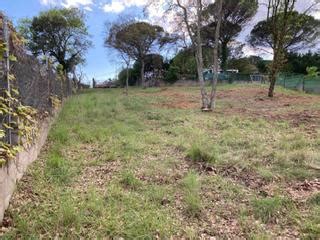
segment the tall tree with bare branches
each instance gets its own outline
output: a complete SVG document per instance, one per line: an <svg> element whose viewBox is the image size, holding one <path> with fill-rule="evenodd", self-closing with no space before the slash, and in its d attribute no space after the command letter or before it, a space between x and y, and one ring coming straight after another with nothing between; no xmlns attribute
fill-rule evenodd
<svg viewBox="0 0 320 240"><path fill-rule="evenodd" d="M184 25L189 38L190 39L192 48L195 50L195 54L197 66L197 70L201 94L202 106L202 111L211 111L215 106L216 93L217 85L217 81L219 65L218 60L218 51L220 32L221 23L222 15L222 4L223 0L217 0L218 6L218 12L216 21L217 25L215 33L214 52L214 69L215 73L213 78L211 92L209 93L207 92L203 75L204 64L203 63L203 40L201 34L203 26L203 12L204 4L202 0L188 0L190 1L175 0L175 2L171 4L171 10L175 10L180 13L181 21Z"/></svg>

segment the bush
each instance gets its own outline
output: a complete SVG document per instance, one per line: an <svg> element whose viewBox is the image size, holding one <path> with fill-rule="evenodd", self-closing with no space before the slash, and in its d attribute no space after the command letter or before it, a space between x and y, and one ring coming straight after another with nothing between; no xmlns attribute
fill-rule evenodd
<svg viewBox="0 0 320 240"><path fill-rule="evenodd" d="M165 77L165 81L169 83L173 83L177 81L178 80L178 76L179 68L175 66L170 66L168 71L166 72Z"/></svg>

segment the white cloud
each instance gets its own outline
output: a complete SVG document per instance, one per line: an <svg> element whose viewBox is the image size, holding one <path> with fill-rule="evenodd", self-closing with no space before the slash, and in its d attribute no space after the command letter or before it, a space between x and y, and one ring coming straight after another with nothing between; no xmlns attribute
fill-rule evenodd
<svg viewBox="0 0 320 240"><path fill-rule="evenodd" d="M92 7L93 3L93 0L40 0L40 3L43 5L56 6L60 6L60 5L67 8L74 7L84 7L82 8L88 11L92 11L91 5Z"/></svg>
<svg viewBox="0 0 320 240"><path fill-rule="evenodd" d="M113 1L113 2L109 4L105 4L102 8L104 11L108 13L108 12L119 13L123 11L126 7L122 2L118 1Z"/></svg>
<svg viewBox="0 0 320 240"><path fill-rule="evenodd" d="M64 3L63 1L62 6L69 8L70 7L88 6L92 5L93 4L92 0L64 0Z"/></svg>
<svg viewBox="0 0 320 240"><path fill-rule="evenodd" d="M102 8L105 12L120 13L126 9L127 8L136 6L137 7L141 7L146 5L147 1L148 0L112 0L111 3L106 4L102 6Z"/></svg>
<svg viewBox="0 0 320 240"><path fill-rule="evenodd" d="M40 3L43 5L57 5L61 2L58 0L40 0Z"/></svg>
<svg viewBox="0 0 320 240"><path fill-rule="evenodd" d="M94 10L89 6L85 6L83 9L87 11L93 12L92 11Z"/></svg>

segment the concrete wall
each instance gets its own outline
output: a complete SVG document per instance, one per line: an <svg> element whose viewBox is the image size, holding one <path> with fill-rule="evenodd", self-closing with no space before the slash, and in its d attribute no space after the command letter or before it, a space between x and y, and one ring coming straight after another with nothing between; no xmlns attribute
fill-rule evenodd
<svg viewBox="0 0 320 240"><path fill-rule="evenodd" d="M36 160L42 148L46 141L51 125L55 118L58 113L56 113L53 117L49 117L41 122L39 125L39 137L35 141L34 145L28 149L19 153L16 158L12 160L7 164L0 169L0 223L2 222L4 215L5 210L8 208L11 198L16 188L16 183L20 180L30 164Z"/></svg>

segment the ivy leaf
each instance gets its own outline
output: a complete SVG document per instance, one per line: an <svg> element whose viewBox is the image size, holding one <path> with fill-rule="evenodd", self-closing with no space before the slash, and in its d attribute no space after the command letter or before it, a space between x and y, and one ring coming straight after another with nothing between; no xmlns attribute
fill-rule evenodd
<svg viewBox="0 0 320 240"><path fill-rule="evenodd" d="M13 62L17 62L17 60L16 56L12 55L10 55L9 58L9 60Z"/></svg>

